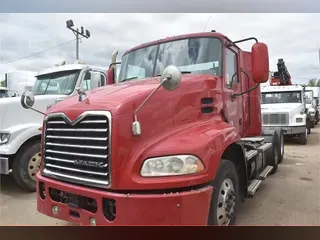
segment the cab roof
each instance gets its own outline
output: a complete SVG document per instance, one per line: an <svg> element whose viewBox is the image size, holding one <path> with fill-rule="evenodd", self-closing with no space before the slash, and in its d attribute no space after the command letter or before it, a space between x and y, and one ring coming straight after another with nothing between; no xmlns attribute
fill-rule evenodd
<svg viewBox="0 0 320 240"><path fill-rule="evenodd" d="M287 86L262 86L261 88L261 92L275 92L292 91L302 91L303 89L304 88L300 85L291 85Z"/></svg>
<svg viewBox="0 0 320 240"><path fill-rule="evenodd" d="M73 63L75 64L67 64L63 65L55 66L48 68L44 69L40 71L35 75L36 77L42 75L48 74L56 72L60 72L72 70L80 70L89 67L96 69L101 69L99 70L107 71L107 68L99 67L101 66L96 66L85 64Z"/></svg>

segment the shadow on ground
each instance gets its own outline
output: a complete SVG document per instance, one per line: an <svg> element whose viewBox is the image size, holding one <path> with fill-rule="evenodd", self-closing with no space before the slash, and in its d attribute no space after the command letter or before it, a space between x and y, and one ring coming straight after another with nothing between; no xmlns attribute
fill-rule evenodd
<svg viewBox="0 0 320 240"><path fill-rule="evenodd" d="M12 174L8 174L10 175L0 175L0 194L8 195L13 196L17 196L22 194L26 195L27 194L34 194L34 193L26 191L20 188L16 183L13 178Z"/></svg>

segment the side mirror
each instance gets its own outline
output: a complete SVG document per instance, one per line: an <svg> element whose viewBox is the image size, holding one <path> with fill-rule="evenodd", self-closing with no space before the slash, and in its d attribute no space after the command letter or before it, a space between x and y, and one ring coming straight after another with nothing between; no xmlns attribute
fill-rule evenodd
<svg viewBox="0 0 320 240"><path fill-rule="evenodd" d="M172 91L176 90L179 86L181 82L182 75L181 72L178 67L171 65L167 67L166 67L163 71L160 78L162 87L167 90Z"/></svg>
<svg viewBox="0 0 320 240"><path fill-rule="evenodd" d="M98 72L91 72L90 88L90 89L94 89L100 87L101 85L101 74Z"/></svg>
<svg viewBox="0 0 320 240"><path fill-rule="evenodd" d="M21 104L23 108L28 109L32 108L34 104L35 101L33 93L30 91L25 91L21 96Z"/></svg>
<svg viewBox="0 0 320 240"><path fill-rule="evenodd" d="M252 47L251 55L252 73L253 80L257 83L264 83L268 81L269 77L269 61L268 48L266 44L260 42L256 42Z"/></svg>

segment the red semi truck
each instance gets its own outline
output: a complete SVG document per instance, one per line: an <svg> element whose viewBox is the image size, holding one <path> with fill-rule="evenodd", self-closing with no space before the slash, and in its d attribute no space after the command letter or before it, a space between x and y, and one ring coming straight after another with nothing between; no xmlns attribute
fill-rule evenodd
<svg viewBox="0 0 320 240"><path fill-rule="evenodd" d="M283 157L281 141L282 132L272 131L263 132L261 125L260 92L259 84L267 81L269 72L269 59L267 45L254 38L232 41L225 35L212 31L171 37L143 44L127 51L122 57L120 73L116 83L87 92L79 91L79 96L71 97L50 107L47 111L43 124L42 147L42 164L37 176L37 210L48 216L85 225L234 225L236 218L236 204L253 196L267 175L276 172L279 160ZM24 108L33 108L34 98L30 92L25 92L20 99ZM251 53L241 50L236 44L254 39ZM114 55L113 61L108 72L109 83L113 81L116 65Z"/></svg>

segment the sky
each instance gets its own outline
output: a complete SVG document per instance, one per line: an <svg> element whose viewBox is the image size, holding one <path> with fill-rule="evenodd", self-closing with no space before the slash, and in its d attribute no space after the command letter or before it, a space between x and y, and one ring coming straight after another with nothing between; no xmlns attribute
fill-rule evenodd
<svg viewBox="0 0 320 240"><path fill-rule="evenodd" d="M24 59L16 60L24 57L45 50L74 39L74 35L65 25L66 20L72 19L76 27L82 26L90 31L91 35L90 39L82 39L80 46L80 61L95 65L107 67L111 60L111 55L115 48L119 50L119 60L126 50L142 43L170 36L189 33L215 30L224 34L234 41L249 37L257 37L259 41L265 42L269 46L270 71L275 71L278 58L283 58L292 77L293 82L299 84L307 83L310 78L320 78L320 66L318 49L320 49L320 27L319 20L320 14L302 13L298 14L288 13L243 13L239 14L233 13L197 13L193 14L129 13L121 14L103 13L92 13L88 14L72 13L67 14L21 13L0 13L0 80L4 79L4 72L21 71L38 71L62 62L73 63L76 59L76 45L75 41ZM242 43L238 45L245 50L251 50L252 42Z"/></svg>

